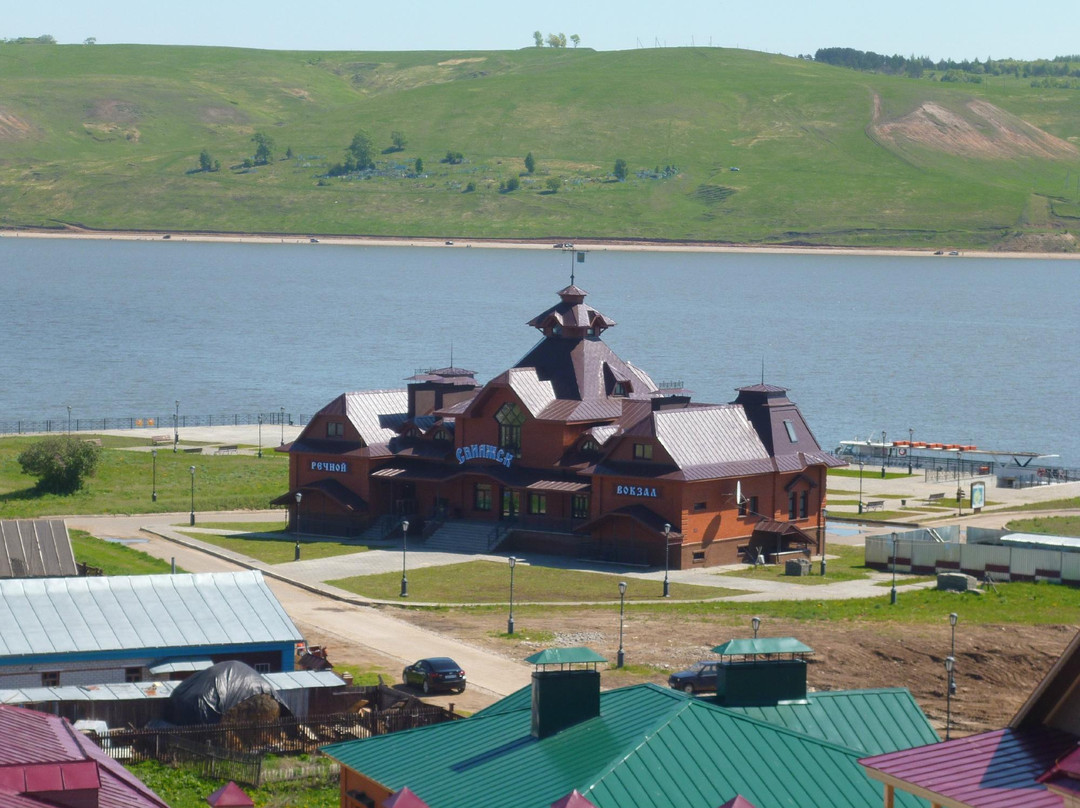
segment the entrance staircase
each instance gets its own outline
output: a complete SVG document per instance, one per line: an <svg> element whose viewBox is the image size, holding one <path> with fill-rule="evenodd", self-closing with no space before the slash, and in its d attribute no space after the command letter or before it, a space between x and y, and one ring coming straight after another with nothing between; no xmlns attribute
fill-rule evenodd
<svg viewBox="0 0 1080 808"><path fill-rule="evenodd" d="M492 522L464 520L455 520L446 522L420 545L424 551L445 552L453 552L469 554L483 554L489 552L488 544L493 528Z"/></svg>

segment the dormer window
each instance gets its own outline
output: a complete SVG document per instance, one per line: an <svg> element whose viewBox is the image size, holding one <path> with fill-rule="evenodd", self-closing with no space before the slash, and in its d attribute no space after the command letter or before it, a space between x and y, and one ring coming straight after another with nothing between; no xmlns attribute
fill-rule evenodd
<svg viewBox="0 0 1080 808"><path fill-rule="evenodd" d="M644 444L636 443L634 446L634 460L640 460L651 461L653 457L653 446L650 444Z"/></svg>
<svg viewBox="0 0 1080 808"><path fill-rule="evenodd" d="M798 439L793 422L785 419L783 423L790 441L792 443L797 443Z"/></svg>
<svg viewBox="0 0 1080 808"><path fill-rule="evenodd" d="M328 421L326 427L326 434L328 438L340 438L344 436L344 422Z"/></svg>
<svg viewBox="0 0 1080 808"><path fill-rule="evenodd" d="M584 441L580 449L584 452L598 452L600 449L599 444L595 440L590 438Z"/></svg>
<svg viewBox="0 0 1080 808"><path fill-rule="evenodd" d="M448 432L445 429L441 428L435 432L433 436L433 440L438 441L450 441L451 438Z"/></svg>
<svg viewBox="0 0 1080 808"><path fill-rule="evenodd" d="M614 384L612 394L613 396L622 397L626 397L628 394L628 388L626 382L619 381Z"/></svg>

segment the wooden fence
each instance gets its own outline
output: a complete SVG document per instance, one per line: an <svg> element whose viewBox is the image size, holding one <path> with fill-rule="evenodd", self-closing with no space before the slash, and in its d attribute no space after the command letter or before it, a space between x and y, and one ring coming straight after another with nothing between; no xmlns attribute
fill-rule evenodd
<svg viewBox="0 0 1080 808"><path fill-rule="evenodd" d="M95 732L88 734L110 757L127 762L153 760L190 766L207 776L231 780L257 786L265 779L287 779L313 776L307 769L293 767L284 769L294 774L264 771L265 756L310 753L327 744L379 735L453 720L458 717L453 713L435 705L413 704L403 709L367 709L357 712L299 718L289 717L270 722L250 722L182 727L131 729L114 729L99 737Z"/></svg>

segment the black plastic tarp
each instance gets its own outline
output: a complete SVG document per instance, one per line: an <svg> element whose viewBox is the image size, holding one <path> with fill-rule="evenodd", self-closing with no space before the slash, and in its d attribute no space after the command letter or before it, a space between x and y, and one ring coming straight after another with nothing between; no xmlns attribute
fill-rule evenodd
<svg viewBox="0 0 1080 808"><path fill-rule="evenodd" d="M258 694L266 694L280 702L270 684L250 666L238 661L226 661L214 665L195 674L182 682L171 694L169 706L169 720L178 725L217 724L229 710ZM282 705L283 712L288 713L287 709Z"/></svg>

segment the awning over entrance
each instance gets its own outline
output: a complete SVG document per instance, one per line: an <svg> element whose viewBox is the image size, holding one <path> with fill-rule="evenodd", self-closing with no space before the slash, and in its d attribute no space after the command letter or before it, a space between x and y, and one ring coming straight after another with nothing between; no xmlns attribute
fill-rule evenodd
<svg viewBox="0 0 1080 808"><path fill-rule="evenodd" d="M636 504L619 508L574 528L574 532L590 532L594 527L612 519L629 519L637 522L658 533L663 535L665 525L669 524L666 519L644 505ZM669 536L681 536L678 532L672 531Z"/></svg>
<svg viewBox="0 0 1080 808"><path fill-rule="evenodd" d="M775 542L778 538L787 543L817 546L817 539L809 535L796 525L790 522L765 519L754 525L753 538L768 538Z"/></svg>
<svg viewBox="0 0 1080 808"><path fill-rule="evenodd" d="M370 477L377 479L384 479L414 482L440 482L448 480L461 474L458 470L441 466L421 463L394 463L382 467L370 473Z"/></svg>
<svg viewBox="0 0 1080 808"><path fill-rule="evenodd" d="M323 494L347 510L355 512L368 511L368 505L366 501L335 479L324 479L300 487L280 496L272 501L271 504L278 505L290 505L295 503L296 493L318 492Z"/></svg>

